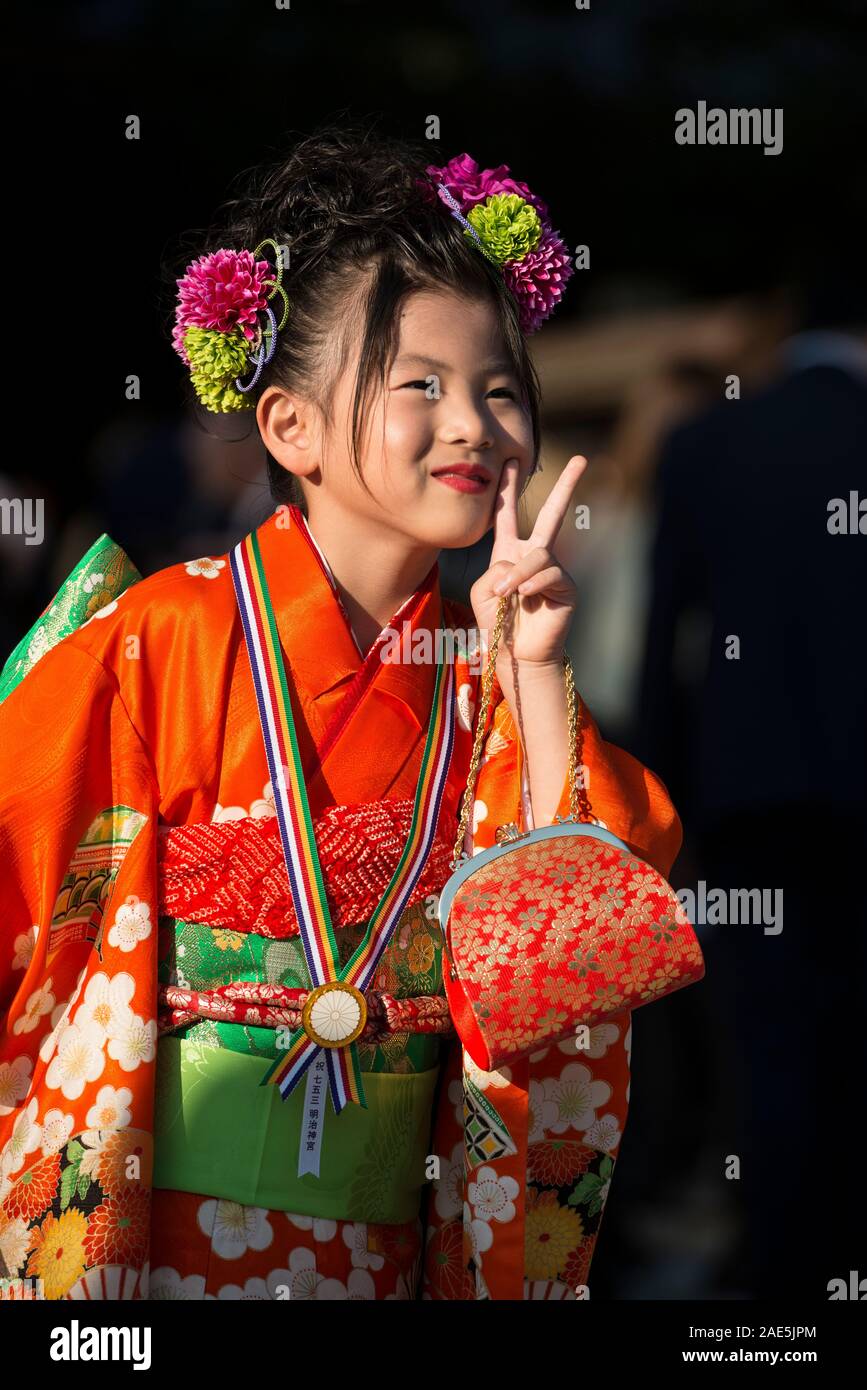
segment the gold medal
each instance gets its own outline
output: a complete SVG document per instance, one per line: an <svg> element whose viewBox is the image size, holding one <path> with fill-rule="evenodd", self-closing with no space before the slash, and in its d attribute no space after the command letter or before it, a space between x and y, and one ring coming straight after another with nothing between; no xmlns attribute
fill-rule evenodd
<svg viewBox="0 0 867 1390"><path fill-rule="evenodd" d="M358 1038L363 1030L367 1019L367 1009L365 997L357 988L340 981L324 983L312 990L302 1010L302 1026L309 1037L321 1046L331 1048L346 1047Z"/></svg>

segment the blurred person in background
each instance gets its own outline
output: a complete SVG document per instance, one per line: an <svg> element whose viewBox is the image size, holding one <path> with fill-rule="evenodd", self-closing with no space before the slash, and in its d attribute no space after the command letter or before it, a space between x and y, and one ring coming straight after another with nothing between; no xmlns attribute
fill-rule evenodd
<svg viewBox="0 0 867 1390"><path fill-rule="evenodd" d="M826 270L804 293L801 330L781 344L777 380L743 399L723 399L704 415L672 432L662 450L657 479L658 519L640 705L639 753L669 784L695 837L697 875L711 888L781 890L782 917L770 930L757 922L711 926L699 932L708 960L707 1006L712 1012L720 1074L710 1090L734 1096L732 1122L715 1160L719 1203L741 1198L745 1233L726 1273L746 1297L827 1296L828 1281L863 1266L867 1251L859 1157L850 1129L860 1108L864 1068L865 942L867 935L860 866L867 835L867 662L859 611L867 583L867 544L860 534L834 532L834 499L857 498L867 490L867 297L845 274ZM731 1155L740 1160L740 1181L726 1181Z"/></svg>
<svg viewBox="0 0 867 1390"><path fill-rule="evenodd" d="M122 546L135 550L139 568L146 574L173 563L193 551L204 554L223 552L267 516L271 508L267 479L266 453L257 431L250 431L246 421L215 422L197 410L180 419L158 416L146 419L117 416L99 431L90 450L87 469L93 480L92 500L80 506L64 521L58 545L56 587L98 531L105 531Z"/></svg>
<svg viewBox="0 0 867 1390"><path fill-rule="evenodd" d="M772 373L779 343L793 319L787 294L759 291L684 311L650 315L632 336L636 344L647 335L627 379L613 375L605 389L618 404L606 422L583 428L580 437L593 462L579 496L588 506L585 528L565 528L561 534L562 556L578 581L580 600L572 635L572 659L610 737L632 750L635 745L653 527L653 477L659 451L670 430L703 414L723 392L726 374L735 366L743 382L760 386ZM716 1269L736 1238L736 1210L722 1206L707 1179L708 1151L716 1152L718 1131L731 1107L727 1087L714 1077L715 1036L701 995L684 992L633 1024L642 1040L642 1087L636 1093L622 1163L624 1202L611 1214L607 1246L597 1262L596 1287L605 1297L713 1297L721 1290ZM688 1126L660 1127L657 1116L677 1109L677 1095L693 1096ZM601 355L590 343L576 357L576 378L580 389L582 361L598 375ZM690 882L689 844L672 882ZM546 461L558 467L558 436L549 436ZM621 354L610 354L614 373L626 373Z"/></svg>

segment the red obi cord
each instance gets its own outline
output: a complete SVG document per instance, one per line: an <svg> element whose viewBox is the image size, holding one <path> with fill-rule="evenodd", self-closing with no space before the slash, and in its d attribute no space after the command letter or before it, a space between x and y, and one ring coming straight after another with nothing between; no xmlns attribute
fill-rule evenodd
<svg viewBox="0 0 867 1390"><path fill-rule="evenodd" d="M192 991L169 985L160 985L158 990L159 1012L158 1031L160 1035L203 1018L269 1028L285 1026L294 1030L301 1026L302 1010L311 990L254 982L238 982L207 991ZM393 1033L424 1033L446 1035L454 1032L446 998L437 994L400 998L372 989L366 995L368 1019L361 1037L364 1042L375 1043Z"/></svg>

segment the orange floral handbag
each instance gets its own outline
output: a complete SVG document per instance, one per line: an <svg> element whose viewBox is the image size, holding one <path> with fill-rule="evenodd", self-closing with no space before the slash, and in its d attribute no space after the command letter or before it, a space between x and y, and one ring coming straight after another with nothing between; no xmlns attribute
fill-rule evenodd
<svg viewBox="0 0 867 1390"><path fill-rule="evenodd" d="M572 667L564 653L570 737L569 777L570 815L542 828L520 833L514 824L498 827L496 845L469 858L462 850L474 791L507 599L499 608L482 685L482 698L450 875L440 895L439 913L448 964L445 986L451 1014L469 1056L483 1071L494 1071L539 1047L575 1037L577 1049L589 1044L586 1030L617 1013L640 1006L700 980L706 972L701 949L685 911L665 878L608 830L593 822L586 791L578 785L578 721Z"/></svg>

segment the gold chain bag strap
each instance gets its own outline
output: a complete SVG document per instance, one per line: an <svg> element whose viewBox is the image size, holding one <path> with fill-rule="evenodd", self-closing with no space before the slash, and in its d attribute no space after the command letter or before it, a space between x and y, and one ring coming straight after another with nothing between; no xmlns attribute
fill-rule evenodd
<svg viewBox="0 0 867 1390"><path fill-rule="evenodd" d="M497 828L497 845L468 857L463 847L477 779L499 645L509 599L502 599L492 635L452 864L453 871L440 896L439 913L448 964L445 985L452 1018L469 1056L484 1071L495 1071L541 1047L575 1037L577 1051L590 1045L588 1030L613 1015L659 998L702 979L705 969L699 942L678 898L664 877L607 829L592 822L588 796L578 777L579 719L571 663L564 652L570 747L568 764L570 814L550 825L521 833L514 822Z"/></svg>

